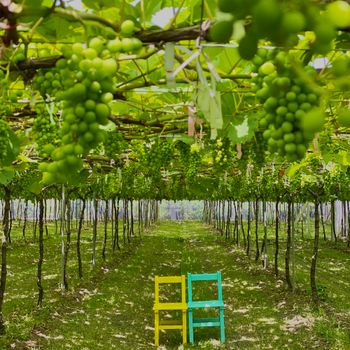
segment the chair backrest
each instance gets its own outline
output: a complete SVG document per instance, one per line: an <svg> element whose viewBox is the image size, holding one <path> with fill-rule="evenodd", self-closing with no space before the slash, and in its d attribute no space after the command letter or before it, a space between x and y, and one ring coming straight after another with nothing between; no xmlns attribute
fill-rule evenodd
<svg viewBox="0 0 350 350"><path fill-rule="evenodd" d="M159 288L160 284L181 284L181 302L184 303L186 302L186 280L185 275L177 276L157 276L156 274L155 279L155 303L159 303Z"/></svg>
<svg viewBox="0 0 350 350"><path fill-rule="evenodd" d="M219 271L215 273L195 274L189 273L187 274L188 294L188 301L190 302L194 301L191 299L193 298L192 291L192 283L195 281L217 281L217 286L218 296L217 300L221 301L223 300L222 291L222 287L221 272Z"/></svg>

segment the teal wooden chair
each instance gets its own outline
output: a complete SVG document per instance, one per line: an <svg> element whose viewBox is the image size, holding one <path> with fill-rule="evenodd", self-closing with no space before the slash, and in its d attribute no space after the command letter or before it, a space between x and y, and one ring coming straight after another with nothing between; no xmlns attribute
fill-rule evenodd
<svg viewBox="0 0 350 350"><path fill-rule="evenodd" d="M224 318L224 305L222 293L222 288L221 271L216 273L204 274L197 274L187 273L188 299L188 321L189 337L189 341L192 345L194 342L194 327L220 327L220 340L223 344L225 341ZM193 300L193 282L197 281L216 281L217 285L217 299L211 300ZM213 308L218 310L218 317L194 318L193 314L195 309L206 309L208 308Z"/></svg>

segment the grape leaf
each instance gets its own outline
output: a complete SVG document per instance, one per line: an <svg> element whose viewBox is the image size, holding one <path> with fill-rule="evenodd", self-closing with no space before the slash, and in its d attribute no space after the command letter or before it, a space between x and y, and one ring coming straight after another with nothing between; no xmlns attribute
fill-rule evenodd
<svg viewBox="0 0 350 350"><path fill-rule="evenodd" d="M26 156L22 154L19 154L18 159L19 160L23 162L24 163L37 163L37 160L31 159L31 158Z"/></svg>
<svg viewBox="0 0 350 350"><path fill-rule="evenodd" d="M72 37L72 30L74 26L77 26L77 24L69 21L64 18L60 17L49 17L44 20L42 24L36 29L37 33L41 34L41 35L50 40L65 39L68 37Z"/></svg>
<svg viewBox="0 0 350 350"><path fill-rule="evenodd" d="M88 8L98 10L105 8L111 7L115 7L120 6L120 1L116 0L82 0L82 3Z"/></svg>
<svg viewBox="0 0 350 350"><path fill-rule="evenodd" d="M225 131L225 134L230 140L232 144L236 144L239 143L239 139L237 135L237 131L235 126L234 126L231 122Z"/></svg>
<svg viewBox="0 0 350 350"><path fill-rule="evenodd" d="M234 97L232 92L231 91L233 87L232 86L231 81L225 80L226 81L219 82L217 86L217 90L222 91L221 95L222 109L223 125L223 129L225 130L233 120L234 113L236 112L236 105Z"/></svg>
<svg viewBox="0 0 350 350"><path fill-rule="evenodd" d="M117 127L116 124L111 121L108 121L108 124L104 125L102 125L99 127L103 130L111 132L116 131Z"/></svg>
<svg viewBox="0 0 350 350"><path fill-rule="evenodd" d="M241 139L248 135L249 130L248 121L247 119L244 119L243 123L240 123L242 124L236 126L237 135L239 139Z"/></svg>
<svg viewBox="0 0 350 350"><path fill-rule="evenodd" d="M116 18L119 18L120 9L115 7L111 7L111 8L104 9L99 12L99 15L104 18L108 19L112 22L115 22Z"/></svg>
<svg viewBox="0 0 350 350"><path fill-rule="evenodd" d="M43 0L27 0L23 1L23 7L26 9L30 8L34 8L36 9L41 7L43 2ZM47 2L46 0L45 2Z"/></svg>
<svg viewBox="0 0 350 350"><path fill-rule="evenodd" d="M41 182L36 180L37 181L35 181L28 186L28 190L32 193L38 195L41 193L43 186Z"/></svg>
<svg viewBox="0 0 350 350"><path fill-rule="evenodd" d="M173 142L180 141L181 141L185 143L190 145L194 143L194 138L184 134L177 134L179 135L174 135L173 140L175 141Z"/></svg>
<svg viewBox="0 0 350 350"><path fill-rule="evenodd" d="M144 15L144 20L148 22L151 22L152 18L157 16L158 12L161 10L162 6L162 2L158 0L148 0L144 2L144 10L143 17Z"/></svg>
<svg viewBox="0 0 350 350"><path fill-rule="evenodd" d="M226 135L234 144L241 143L248 141L253 138L255 132L258 126L258 122L256 114L251 113L246 115L236 115L230 123L222 136Z"/></svg>
<svg viewBox="0 0 350 350"><path fill-rule="evenodd" d="M2 160L1 165L4 166L9 166L16 158L20 151L20 141L16 134L11 130L9 130L9 140L6 157Z"/></svg>
<svg viewBox="0 0 350 350"><path fill-rule="evenodd" d="M113 101L111 105L111 110L113 114L121 115L126 114L128 114L130 110L130 108L126 102L124 102L116 100L117 101Z"/></svg>
<svg viewBox="0 0 350 350"><path fill-rule="evenodd" d="M6 185L11 182L15 175L15 171L13 169L9 168L4 168L0 170L0 184L5 185Z"/></svg>

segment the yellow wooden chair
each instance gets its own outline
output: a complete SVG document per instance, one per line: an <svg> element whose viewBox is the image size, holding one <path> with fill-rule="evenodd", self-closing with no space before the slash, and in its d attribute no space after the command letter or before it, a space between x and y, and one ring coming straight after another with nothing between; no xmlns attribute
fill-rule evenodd
<svg viewBox="0 0 350 350"><path fill-rule="evenodd" d="M186 295L186 291L185 274L180 276L155 276L155 301L153 309L155 314L155 345L158 346L159 344L159 334L160 330L174 329L178 329L182 330L183 344L187 344L187 310ZM181 284L181 302L160 302L160 284ZM160 311L173 311L178 310L182 312L182 318L179 320L160 320Z"/></svg>

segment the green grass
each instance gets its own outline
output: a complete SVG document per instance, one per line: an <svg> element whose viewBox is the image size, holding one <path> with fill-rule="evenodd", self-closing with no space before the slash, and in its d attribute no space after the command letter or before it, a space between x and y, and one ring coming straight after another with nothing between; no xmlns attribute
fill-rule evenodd
<svg viewBox="0 0 350 350"><path fill-rule="evenodd" d="M347 272L350 264L350 251L342 241L329 241L330 235L330 228L328 225L327 230L327 240L323 241L323 234L321 231L316 279L319 295L321 302L321 309L320 313L314 313L315 317L315 332L321 336L324 340L323 348L330 349L350 349L350 316L349 312L350 308L350 276ZM304 239L302 239L300 232L296 228L291 255L291 274L294 287L297 294L310 298L310 268L313 246L313 226L310 225L309 230L305 225L304 230ZM279 278L284 280L286 237L285 233L286 228L283 223L280 227L279 252ZM275 251L274 232L274 225L268 226L268 234L267 255L268 265L267 272L273 274L274 255ZM255 246L256 248L254 225L252 233L250 258L252 262L255 257ZM261 250L263 236L262 225L259 228L259 246ZM231 247L232 243L220 237L224 244ZM257 263L261 265L261 257ZM243 246L241 250L243 255Z"/></svg>
<svg viewBox="0 0 350 350"><path fill-rule="evenodd" d="M337 242L329 241L330 234L329 233L330 227L327 227L327 240L323 241L323 235L320 237L317 270L317 282L321 299L328 301L333 306L340 309L350 310L350 300L348 291L350 288L350 274L346 273L350 264L350 250L346 248L346 243L338 240ZM300 232L296 231L294 238L293 247L291 251L291 272L293 283L297 289L305 290L310 293L309 281L310 267L314 241L313 240L313 227L309 228L310 235L305 234L304 239L302 239ZM280 230L279 259L278 261L279 265L280 276L284 277L285 256L286 242L285 231L285 227L281 226ZM274 227L269 227L268 232L268 241L267 248L268 265L271 271L274 263L275 244L274 233ZM252 237L250 258L254 259L255 255L255 239ZM261 250L263 236L263 232L259 232L259 246ZM252 234L254 237L254 230Z"/></svg>
<svg viewBox="0 0 350 350"><path fill-rule="evenodd" d="M98 253L98 263L93 272L90 268L91 250L91 228L84 231L82 246L84 269L83 281L77 279L75 245L75 235L72 236L72 244L68 270L70 290L63 298L59 288L60 245L58 237L51 234L45 241L44 284L45 291L44 306L41 310L36 310L36 266L38 251L37 243L25 243L15 237L9 253L9 275L4 314L8 322L7 336L0 338L0 349L30 349L152 349L154 336L152 307L155 275L179 275L190 271L194 273L222 271L225 307L226 345L220 346L217 327L196 329L195 335L196 345L184 348L205 349L350 349L349 314L350 289L345 287L349 281L349 253L336 245L322 242L318 272L318 284L324 287L324 297L320 311L314 311L310 302L308 287L308 274L312 241L295 241L295 281L298 287L295 293L288 292L281 280L276 280L270 270L263 271L259 265L246 257L241 249L226 241L209 228L194 222L162 222L140 240L135 238L119 252L112 255L109 241L106 262L102 262L101 253L102 232L99 232ZM168 349L181 349L181 336L179 331L169 331L161 333L161 344ZM213 289L197 288L197 292L204 298L210 293L215 293ZM269 261L272 262L273 246L268 245ZM283 268L283 247L282 243L280 263ZM179 297L175 291L173 297Z"/></svg>

